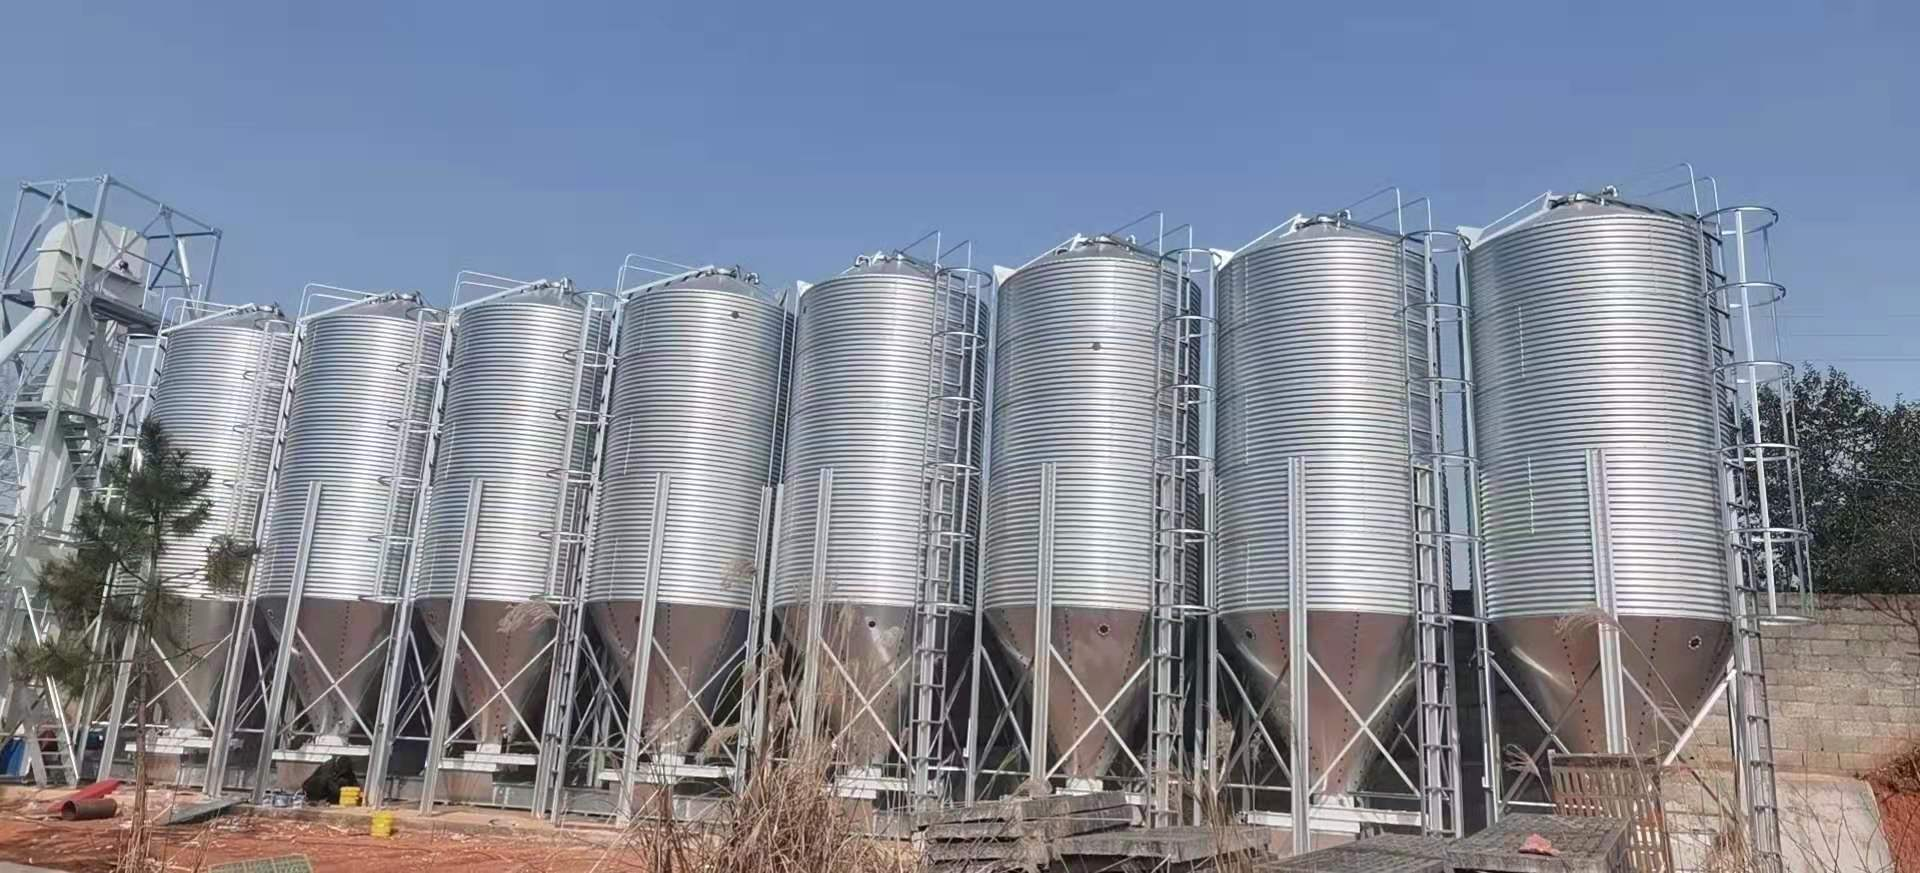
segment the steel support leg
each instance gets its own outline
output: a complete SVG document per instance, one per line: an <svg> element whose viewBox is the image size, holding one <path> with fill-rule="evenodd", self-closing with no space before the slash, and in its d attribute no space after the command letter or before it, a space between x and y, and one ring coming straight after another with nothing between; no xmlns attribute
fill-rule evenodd
<svg viewBox="0 0 1920 873"><path fill-rule="evenodd" d="M459 555L454 589L441 650L441 660L431 719L430 737L419 808L423 814L431 812L436 798L439 776L449 738L452 690L464 640L464 610L471 580L472 561L479 518L484 500L485 480L474 480L470 487L464 520L461 551Z"/></svg>
<svg viewBox="0 0 1920 873"><path fill-rule="evenodd" d="M134 659L138 656L136 649L136 635L127 638L123 643L116 668L108 719L104 725L101 755L97 765L94 780L103 781L110 777L112 765L116 755L122 721L126 716L126 707L132 676Z"/></svg>
<svg viewBox="0 0 1920 873"><path fill-rule="evenodd" d="M1597 607L1602 614L1596 630L1599 645L1600 675L1607 746L1609 754L1629 754L1626 723L1626 688L1612 566L1611 525L1606 468L1607 460L1603 449L1593 448L1586 451L1587 481Z"/></svg>
<svg viewBox="0 0 1920 873"><path fill-rule="evenodd" d="M287 594L262 736L262 741L252 789L252 802L257 804L262 801L279 743L279 737L299 613L305 587L316 519L321 503L323 484L315 481L308 486L293 577Z"/></svg>
<svg viewBox="0 0 1920 873"><path fill-rule="evenodd" d="M637 622L628 708L622 764L621 795L616 806L621 821L630 820L634 813L633 796L638 776L638 758L643 748L643 735L648 726L644 723L643 714L649 692L648 683L650 675L658 606L661 556L671 491L671 476L663 471L655 475L653 508L650 520L649 544L645 571L642 615Z"/></svg>
<svg viewBox="0 0 1920 873"><path fill-rule="evenodd" d="M1034 621L1034 641L1030 685L1029 777L1037 785L1045 785L1051 771L1048 739L1052 665L1053 559L1057 489L1057 471L1053 462L1044 462L1040 469L1040 523Z"/></svg>
<svg viewBox="0 0 1920 873"><path fill-rule="evenodd" d="M1308 588L1306 526L1306 485L1307 465L1304 457L1288 457L1289 557L1289 679L1293 729L1291 734L1290 806L1293 849L1296 855L1311 851L1311 821L1313 776L1310 733L1304 726L1311 724L1309 687L1312 677L1308 639Z"/></svg>
<svg viewBox="0 0 1920 873"><path fill-rule="evenodd" d="M821 650L823 646L825 599L829 593L827 589L826 566L831 525L833 482L833 468L823 468L819 471L816 499L815 527L810 578L810 592L807 610L807 624L802 661L802 686L800 694L800 728L802 738L811 742L819 725L817 704L821 669Z"/></svg>

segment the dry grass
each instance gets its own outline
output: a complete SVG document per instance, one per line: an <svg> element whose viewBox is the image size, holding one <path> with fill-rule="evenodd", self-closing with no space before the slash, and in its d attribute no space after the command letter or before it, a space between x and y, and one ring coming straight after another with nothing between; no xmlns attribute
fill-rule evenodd
<svg viewBox="0 0 1920 873"><path fill-rule="evenodd" d="M775 655L767 666L767 752L755 756L742 792L725 800L722 813L709 822L675 821L668 788L660 788L640 803L641 813L594 870L612 869L603 865L618 856L639 860L650 873L691 873L695 871L727 871L731 873L787 873L792 870L823 873L920 873L927 868L920 853L907 844L870 837L871 811L867 802L836 798L830 791L835 759L846 757L843 747L837 756L822 735L851 709L843 683L821 681L821 723L806 731L795 727L791 690L785 681L783 659ZM715 732L708 747L737 741L738 729Z"/></svg>
<svg viewBox="0 0 1920 873"><path fill-rule="evenodd" d="M824 873L917 873L925 868L918 853L909 847L867 837L867 817L859 807L834 797L826 790L828 773L824 756L803 754L772 761L756 768L745 792L727 802L726 814L713 823L674 822L665 791L654 794L652 814L632 825L619 843L609 849L608 858L624 853L655 873L689 873L693 871L736 871L740 873L785 873L789 871L820 871Z"/></svg>
<svg viewBox="0 0 1920 873"><path fill-rule="evenodd" d="M1894 757L1872 770L1861 774L1861 779L1901 794L1920 794L1920 745Z"/></svg>

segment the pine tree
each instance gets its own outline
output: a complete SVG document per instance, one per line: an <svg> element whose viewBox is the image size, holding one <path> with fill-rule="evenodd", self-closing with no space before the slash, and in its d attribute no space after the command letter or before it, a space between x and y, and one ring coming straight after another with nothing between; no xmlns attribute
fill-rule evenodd
<svg viewBox="0 0 1920 873"><path fill-rule="evenodd" d="M135 741L134 805L122 869L139 869L148 854L146 727L149 701L159 687L160 650L190 659L204 658L208 652L174 638L175 619L187 604L175 588L189 577L203 576L216 594L240 593L256 549L223 535L207 551L205 562L188 571L166 574L161 571L164 559L179 541L196 534L208 521L214 505L206 496L212 472L191 463L188 451L175 447L162 427L150 419L143 424L136 453L108 459L101 470L102 489L78 513L73 526L73 552L44 566L37 583L55 627L78 629L100 620L100 639L113 641L108 652L94 651L89 633L59 633L44 643L27 640L10 653L25 674L43 676L77 695L95 675L127 666ZM120 642L128 643L132 661L123 665L118 659Z"/></svg>

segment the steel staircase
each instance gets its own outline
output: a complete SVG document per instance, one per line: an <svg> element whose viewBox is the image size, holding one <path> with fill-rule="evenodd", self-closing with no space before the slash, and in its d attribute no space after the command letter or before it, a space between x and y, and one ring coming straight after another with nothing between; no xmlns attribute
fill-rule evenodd
<svg viewBox="0 0 1920 873"><path fill-rule="evenodd" d="M80 779L80 768L73 745L73 729L67 716L66 699L56 684L46 677L15 677L16 688L30 696L26 706L17 709L22 713L15 723L8 725L8 735L19 735L25 744L30 772L37 786L78 786ZM48 625L43 606L33 602L33 595L24 587L16 587L12 593L13 600L9 612L13 626L7 629L5 642L9 651L16 643L28 640L43 644L50 640L54 632ZM0 710L3 715L15 708L9 700Z"/></svg>

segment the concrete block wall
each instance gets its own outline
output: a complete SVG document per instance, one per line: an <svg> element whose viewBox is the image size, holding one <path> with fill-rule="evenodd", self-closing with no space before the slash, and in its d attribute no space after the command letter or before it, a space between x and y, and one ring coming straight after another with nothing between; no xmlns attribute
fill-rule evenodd
<svg viewBox="0 0 1920 873"><path fill-rule="evenodd" d="M1814 623L1778 629L1763 641L1777 763L1780 770L1852 775L1878 766L1892 756L1920 745L1920 634L1855 596L1824 595ZM1701 764L1723 764L1732 758L1724 702L1702 725L1686 755ZM1920 614L1920 596L1908 596L1904 602Z"/></svg>

